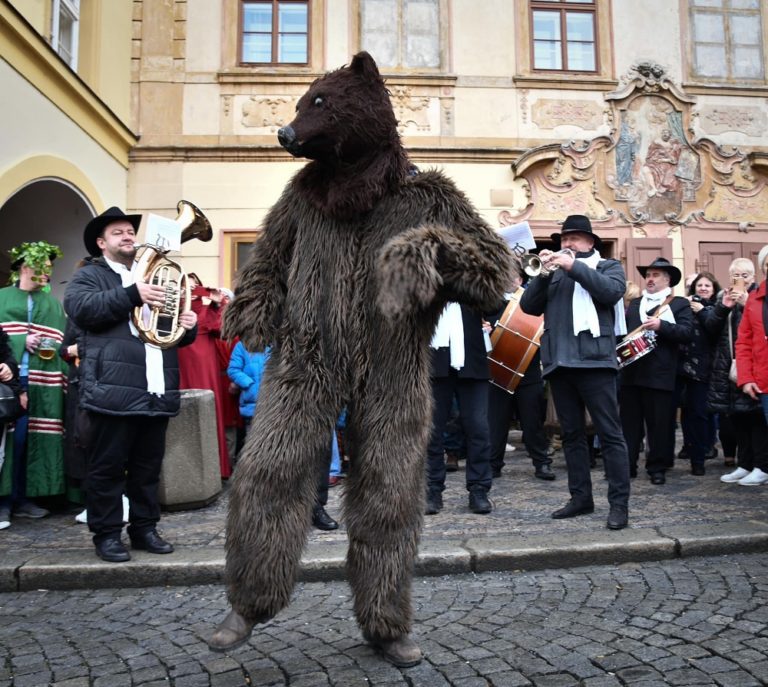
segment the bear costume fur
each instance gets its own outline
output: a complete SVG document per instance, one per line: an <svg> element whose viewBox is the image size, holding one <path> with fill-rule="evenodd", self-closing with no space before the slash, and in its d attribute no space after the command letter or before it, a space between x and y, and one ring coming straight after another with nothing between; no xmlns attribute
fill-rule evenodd
<svg viewBox="0 0 768 687"><path fill-rule="evenodd" d="M349 539L347 573L354 595L354 611L365 638L398 666L417 663L421 655L408 636L412 627L411 582L424 509L426 446L431 426L430 341L439 316L448 301L460 301L487 313L498 307L515 266L511 252L452 182L438 171L416 172L401 144L388 92L372 57L362 51L347 65L316 80L298 102L294 121L278 132L279 141L292 155L311 159L292 179L263 222L263 233L238 277L235 297L225 312L225 336L239 336L249 351L272 346L251 427L232 480L226 536L226 578L232 611L209 641L211 648L224 651L246 641L255 623L270 619L288 604L308 531L319 478L336 419L347 406L351 471L345 482L343 515Z"/></svg>

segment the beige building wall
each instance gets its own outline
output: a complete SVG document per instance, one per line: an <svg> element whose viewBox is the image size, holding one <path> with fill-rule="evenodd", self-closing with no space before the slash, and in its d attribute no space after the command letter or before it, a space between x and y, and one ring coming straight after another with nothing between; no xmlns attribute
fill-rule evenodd
<svg viewBox="0 0 768 687"><path fill-rule="evenodd" d="M496 226L530 210L531 192L527 174L557 161L557 147L594 140L615 141L621 117L616 93L632 81L632 67L645 60L661 64L665 75L684 96L693 140L706 136L719 146L742 146L761 171L768 154L768 132L765 103L768 82L751 88L697 83L689 78L687 1L649 0L640 4L614 0L598 0L599 70L594 75L544 74L531 70L528 0L441 0L441 68L417 70L383 69L408 150L419 167L441 166L470 197L490 223ZM276 144L276 130L292 118L295 101L318 75L347 63L360 45L360 0L317 0L312 3L311 53L308 66L251 68L237 65L237 1L178 0L161 4L134 2L133 109L140 142L131 154L128 203L132 209L173 215L178 198L187 198L205 210L217 232L211 244L188 243L181 253L208 282L229 285L232 266L231 237L251 235L290 177L303 163L291 160ZM697 241L684 240L687 231L671 224L650 227L627 223L614 229L617 257L625 256L627 239L669 237L676 262L689 270L694 263L691 246L713 235L739 241L735 224L687 232ZM602 174L614 163L611 142L598 162ZM756 227L755 240L762 240L762 227ZM538 233L549 235L543 223Z"/></svg>

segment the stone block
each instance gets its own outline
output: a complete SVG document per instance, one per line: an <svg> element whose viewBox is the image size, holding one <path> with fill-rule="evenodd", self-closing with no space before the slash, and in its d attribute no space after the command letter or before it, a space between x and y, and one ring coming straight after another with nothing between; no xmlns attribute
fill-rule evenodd
<svg viewBox="0 0 768 687"><path fill-rule="evenodd" d="M212 502L221 491L221 475L220 471L214 393L209 390L193 390L181 391L181 407L179 415L170 420L166 437L166 450L161 471L158 499L161 506L168 510L178 510L202 507Z"/></svg>

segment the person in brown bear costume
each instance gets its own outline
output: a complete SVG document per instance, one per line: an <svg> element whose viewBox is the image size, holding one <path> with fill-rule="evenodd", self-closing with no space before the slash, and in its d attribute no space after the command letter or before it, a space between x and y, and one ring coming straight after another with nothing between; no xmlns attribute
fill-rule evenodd
<svg viewBox="0 0 768 687"><path fill-rule="evenodd" d="M362 51L347 65L316 80L298 102L294 122L278 131L279 141L292 155L312 160L295 175L264 220L263 233L238 277L236 293L225 314L224 335L239 336L249 351L272 346L252 424L234 475L228 513L226 544L226 581L232 610L209 639L209 648L225 652L247 641L255 624L267 621L288 604L306 538L326 443L343 406L349 407L348 444L352 462L345 490L344 514L349 540L347 572L354 595L354 610L364 638L394 664L405 668L421 661L421 651L409 635L412 627L411 582L424 509L425 453L431 423L430 338L447 301L460 301L487 313L499 307L515 263L510 251L451 181L437 171L417 172L402 146L387 89L371 56Z"/></svg>

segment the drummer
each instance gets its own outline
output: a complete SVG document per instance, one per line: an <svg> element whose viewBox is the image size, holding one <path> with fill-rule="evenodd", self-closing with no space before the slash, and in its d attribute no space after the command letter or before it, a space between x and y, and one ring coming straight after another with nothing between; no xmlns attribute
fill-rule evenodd
<svg viewBox="0 0 768 687"><path fill-rule="evenodd" d="M509 428L512 419L516 415L519 419L523 443L532 461L535 477L542 480L551 481L557 477L551 467L552 459L548 452L548 442L544 427L545 400L540 355L537 349L513 394L494 384L489 385L488 419L491 451L490 456L493 478L501 477ZM522 288L522 276L514 275L511 280L509 293L505 294L507 301ZM492 320L495 326L502 317L504 309Z"/></svg>
<svg viewBox="0 0 768 687"><path fill-rule="evenodd" d="M694 330L693 314L687 298L672 295L672 288L681 281L681 272L663 257L658 257L649 265L636 267L646 284L641 296L630 301L626 315L629 337L641 335L654 340L655 348L623 368L620 375L620 414L629 457L631 478L637 475L639 452L645 424L648 448L646 466L652 484L661 485L665 483L665 472L672 464L674 456L674 434L672 430L676 411L673 397L680 345L692 341Z"/></svg>

